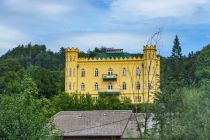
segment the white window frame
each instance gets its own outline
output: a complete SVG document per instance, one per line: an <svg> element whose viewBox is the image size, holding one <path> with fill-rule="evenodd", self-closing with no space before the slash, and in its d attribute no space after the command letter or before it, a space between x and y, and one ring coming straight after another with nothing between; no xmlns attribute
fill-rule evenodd
<svg viewBox="0 0 210 140"><path fill-rule="evenodd" d="M81 77L85 77L85 69L83 69L85 68L81 69Z"/></svg>
<svg viewBox="0 0 210 140"><path fill-rule="evenodd" d="M85 84L83 82L81 85L81 91L85 91Z"/></svg>
<svg viewBox="0 0 210 140"><path fill-rule="evenodd" d="M94 74L95 77L98 77L99 75L98 67L97 69L96 67Z"/></svg>
<svg viewBox="0 0 210 140"><path fill-rule="evenodd" d="M125 82L123 82L122 86L122 90L126 90L127 86Z"/></svg>
<svg viewBox="0 0 210 140"><path fill-rule="evenodd" d="M136 70L136 76L140 76L141 72L139 67L137 67Z"/></svg>
<svg viewBox="0 0 210 140"><path fill-rule="evenodd" d="M69 84L69 90L71 90L71 81Z"/></svg>
<svg viewBox="0 0 210 140"><path fill-rule="evenodd" d="M73 76L72 75L72 71L70 67L69 72L69 77Z"/></svg>
<svg viewBox="0 0 210 140"><path fill-rule="evenodd" d="M113 74L113 70L114 69L110 68L108 70L108 76L112 76Z"/></svg>
<svg viewBox="0 0 210 140"><path fill-rule="evenodd" d="M97 91L99 88L99 86L97 82L95 84L95 90Z"/></svg>
<svg viewBox="0 0 210 140"><path fill-rule="evenodd" d="M122 71L122 75L125 76L126 76L126 68L123 68Z"/></svg>
<svg viewBox="0 0 210 140"><path fill-rule="evenodd" d="M73 71L73 75L75 78L75 73L76 71L74 67Z"/></svg>
<svg viewBox="0 0 210 140"><path fill-rule="evenodd" d="M136 83L136 90L140 90L140 82L138 80Z"/></svg>
<svg viewBox="0 0 210 140"><path fill-rule="evenodd" d="M108 86L108 90L110 90L108 91L113 90L113 86L112 83L109 83Z"/></svg>

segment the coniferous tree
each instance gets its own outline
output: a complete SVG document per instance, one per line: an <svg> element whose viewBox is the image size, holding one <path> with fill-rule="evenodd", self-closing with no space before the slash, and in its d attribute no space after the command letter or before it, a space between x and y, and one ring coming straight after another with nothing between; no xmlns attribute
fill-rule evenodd
<svg viewBox="0 0 210 140"><path fill-rule="evenodd" d="M180 42L178 36L176 35L174 40L174 44L172 50L172 57L177 58L181 58L182 56Z"/></svg>
<svg viewBox="0 0 210 140"><path fill-rule="evenodd" d="M171 63L170 66L170 72L171 78L170 76L171 80L172 80L176 83L177 82L180 84L176 86L178 86L183 84L185 78L183 77L184 71L184 67L183 58L181 50L182 50L181 47L179 39L177 35L176 34L174 41L174 43L172 49L172 54L170 58L171 61L169 62Z"/></svg>

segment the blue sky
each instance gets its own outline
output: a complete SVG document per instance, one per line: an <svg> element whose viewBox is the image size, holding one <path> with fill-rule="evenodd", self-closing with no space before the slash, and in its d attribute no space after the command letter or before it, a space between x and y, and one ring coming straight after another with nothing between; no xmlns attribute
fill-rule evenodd
<svg viewBox="0 0 210 140"><path fill-rule="evenodd" d="M58 51L60 47L77 47L81 50L85 51L96 47L105 46L109 47L122 48L126 51L131 53L142 52L143 45L145 45L152 34L160 28L162 29L161 38L158 44L158 52L162 55L166 56L170 55L174 37L176 34L179 36L182 48L184 54L202 49L206 45L210 43L210 0L0 0L0 55L20 44L26 44L30 42L34 44L45 44L50 49L54 51Z"/></svg>

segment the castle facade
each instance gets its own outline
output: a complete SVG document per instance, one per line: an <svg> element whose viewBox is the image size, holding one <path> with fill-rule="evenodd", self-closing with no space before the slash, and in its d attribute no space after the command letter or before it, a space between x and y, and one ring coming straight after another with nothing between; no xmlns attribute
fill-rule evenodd
<svg viewBox="0 0 210 140"><path fill-rule="evenodd" d="M147 102L152 103L154 100L155 94L159 92L160 80L160 57L156 55L156 46L144 46L144 51L143 56L126 53L121 49L107 49L105 53L99 54L92 58L78 58L78 48L67 48L65 51L66 60L65 73L65 91L69 93L85 94L89 94L96 99L103 94L107 96L118 96L122 100L126 98L130 98L133 103L145 103Z"/></svg>

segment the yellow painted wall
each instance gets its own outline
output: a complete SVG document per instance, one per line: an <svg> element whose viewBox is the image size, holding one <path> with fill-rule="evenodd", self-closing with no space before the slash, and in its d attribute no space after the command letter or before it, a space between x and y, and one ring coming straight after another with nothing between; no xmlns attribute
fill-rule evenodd
<svg viewBox="0 0 210 140"><path fill-rule="evenodd" d="M107 90L109 82L111 82L114 90L116 89L120 91L119 98L121 99L127 97L131 99L134 104L138 102L137 98L141 97L141 103L146 102L153 103L154 93L159 91L160 67L160 58L156 56L156 48L153 46L144 46L144 55L141 59L140 57L136 58L135 57L131 58L108 58L98 59L78 58L78 48L66 48L66 58L65 81L65 91L69 93L77 92L83 94L89 93L94 97L98 97L98 91L102 90ZM103 74L107 74L109 68L113 68L113 74L117 74L116 80L103 80ZM140 76L136 76L136 69L138 66L140 69ZM140 90L136 90L136 83L138 80L140 83ZM98 69L99 73L98 77L95 77L95 71L96 67ZM81 85L83 82L85 85L85 90L81 92ZM122 90L122 85L124 81L126 84L126 90ZM81 71L83 68L85 71L85 75L83 78L81 75ZM95 90L95 83L98 83L99 87L99 90ZM152 84L152 88L148 89L148 81ZM127 69L126 70L126 74L127 75L123 76L123 68ZM69 74L71 68L71 75ZM149 99L148 97L149 94Z"/></svg>

